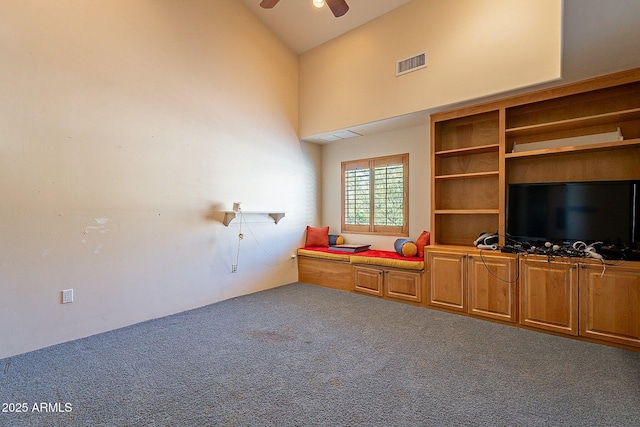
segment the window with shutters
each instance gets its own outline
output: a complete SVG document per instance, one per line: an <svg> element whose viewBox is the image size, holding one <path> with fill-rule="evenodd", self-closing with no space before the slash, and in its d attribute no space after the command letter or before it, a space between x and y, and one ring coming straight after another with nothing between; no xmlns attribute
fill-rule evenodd
<svg viewBox="0 0 640 427"><path fill-rule="evenodd" d="M408 154L397 155L352 161L342 162L342 232L361 233L373 233L408 236Z"/></svg>

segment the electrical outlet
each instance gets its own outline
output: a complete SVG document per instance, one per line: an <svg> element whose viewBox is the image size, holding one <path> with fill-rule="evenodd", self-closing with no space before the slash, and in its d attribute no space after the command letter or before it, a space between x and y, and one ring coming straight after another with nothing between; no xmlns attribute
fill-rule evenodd
<svg viewBox="0 0 640 427"><path fill-rule="evenodd" d="M71 303L73 302L73 289L62 290L62 304Z"/></svg>
<svg viewBox="0 0 640 427"><path fill-rule="evenodd" d="M236 265L232 265L231 267L231 271L232 273L236 273L237 271L237 263Z"/></svg>

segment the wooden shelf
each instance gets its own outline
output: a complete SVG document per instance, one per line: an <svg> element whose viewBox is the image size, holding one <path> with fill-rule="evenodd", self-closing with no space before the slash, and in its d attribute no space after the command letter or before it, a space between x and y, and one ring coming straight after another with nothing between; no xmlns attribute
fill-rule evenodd
<svg viewBox="0 0 640 427"><path fill-rule="evenodd" d="M506 129L505 133L508 138L514 138L532 135L555 132L587 127L610 124L640 119L640 108L636 108L627 110L589 116L581 117L538 124Z"/></svg>
<svg viewBox="0 0 640 427"><path fill-rule="evenodd" d="M498 176L500 172L496 171L491 171L489 172L481 172L469 173L459 174L441 175L433 177L437 180L450 179L458 179L477 178Z"/></svg>
<svg viewBox="0 0 640 427"><path fill-rule="evenodd" d="M458 156L463 155L480 154L490 152L498 151L500 146L497 144L492 144L488 145L463 148L448 150L439 151L435 153L436 156L441 157Z"/></svg>
<svg viewBox="0 0 640 427"><path fill-rule="evenodd" d="M550 155L556 154L582 152L614 149L619 148L626 148L636 146L640 146L640 138L618 141L580 146L570 146L547 149L527 151L512 153L505 153L505 159Z"/></svg>
<svg viewBox="0 0 640 427"><path fill-rule="evenodd" d="M434 210L435 215L480 215L495 214L499 214L499 209L446 209L442 210Z"/></svg>
<svg viewBox="0 0 640 427"><path fill-rule="evenodd" d="M227 227L231 221L236 218L237 214L240 213L243 215L264 215L268 216L272 218L276 224L285 216L285 212L273 212L251 211L243 211L239 212L231 211L224 211L224 215L223 224Z"/></svg>

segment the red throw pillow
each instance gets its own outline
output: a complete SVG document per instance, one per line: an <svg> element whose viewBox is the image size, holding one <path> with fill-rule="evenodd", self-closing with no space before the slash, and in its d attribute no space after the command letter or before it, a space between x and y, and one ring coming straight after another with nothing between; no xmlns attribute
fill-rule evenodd
<svg viewBox="0 0 640 427"><path fill-rule="evenodd" d="M319 228L307 226L306 247L329 247L329 226Z"/></svg>
<svg viewBox="0 0 640 427"><path fill-rule="evenodd" d="M424 256L424 247L429 245L430 243L430 232L428 231L423 231L422 233L416 241L415 243L417 247L417 256L422 257Z"/></svg>

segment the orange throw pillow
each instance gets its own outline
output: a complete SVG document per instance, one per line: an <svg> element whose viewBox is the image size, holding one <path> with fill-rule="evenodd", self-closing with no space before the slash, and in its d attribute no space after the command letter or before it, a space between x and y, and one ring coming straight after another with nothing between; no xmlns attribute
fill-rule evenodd
<svg viewBox="0 0 640 427"><path fill-rule="evenodd" d="M329 226L323 227L313 227L307 226L306 247L329 247Z"/></svg>
<svg viewBox="0 0 640 427"><path fill-rule="evenodd" d="M417 256L422 257L424 256L424 247L429 245L430 243L430 232L428 231L423 231L422 233L416 241L415 243L417 247Z"/></svg>

